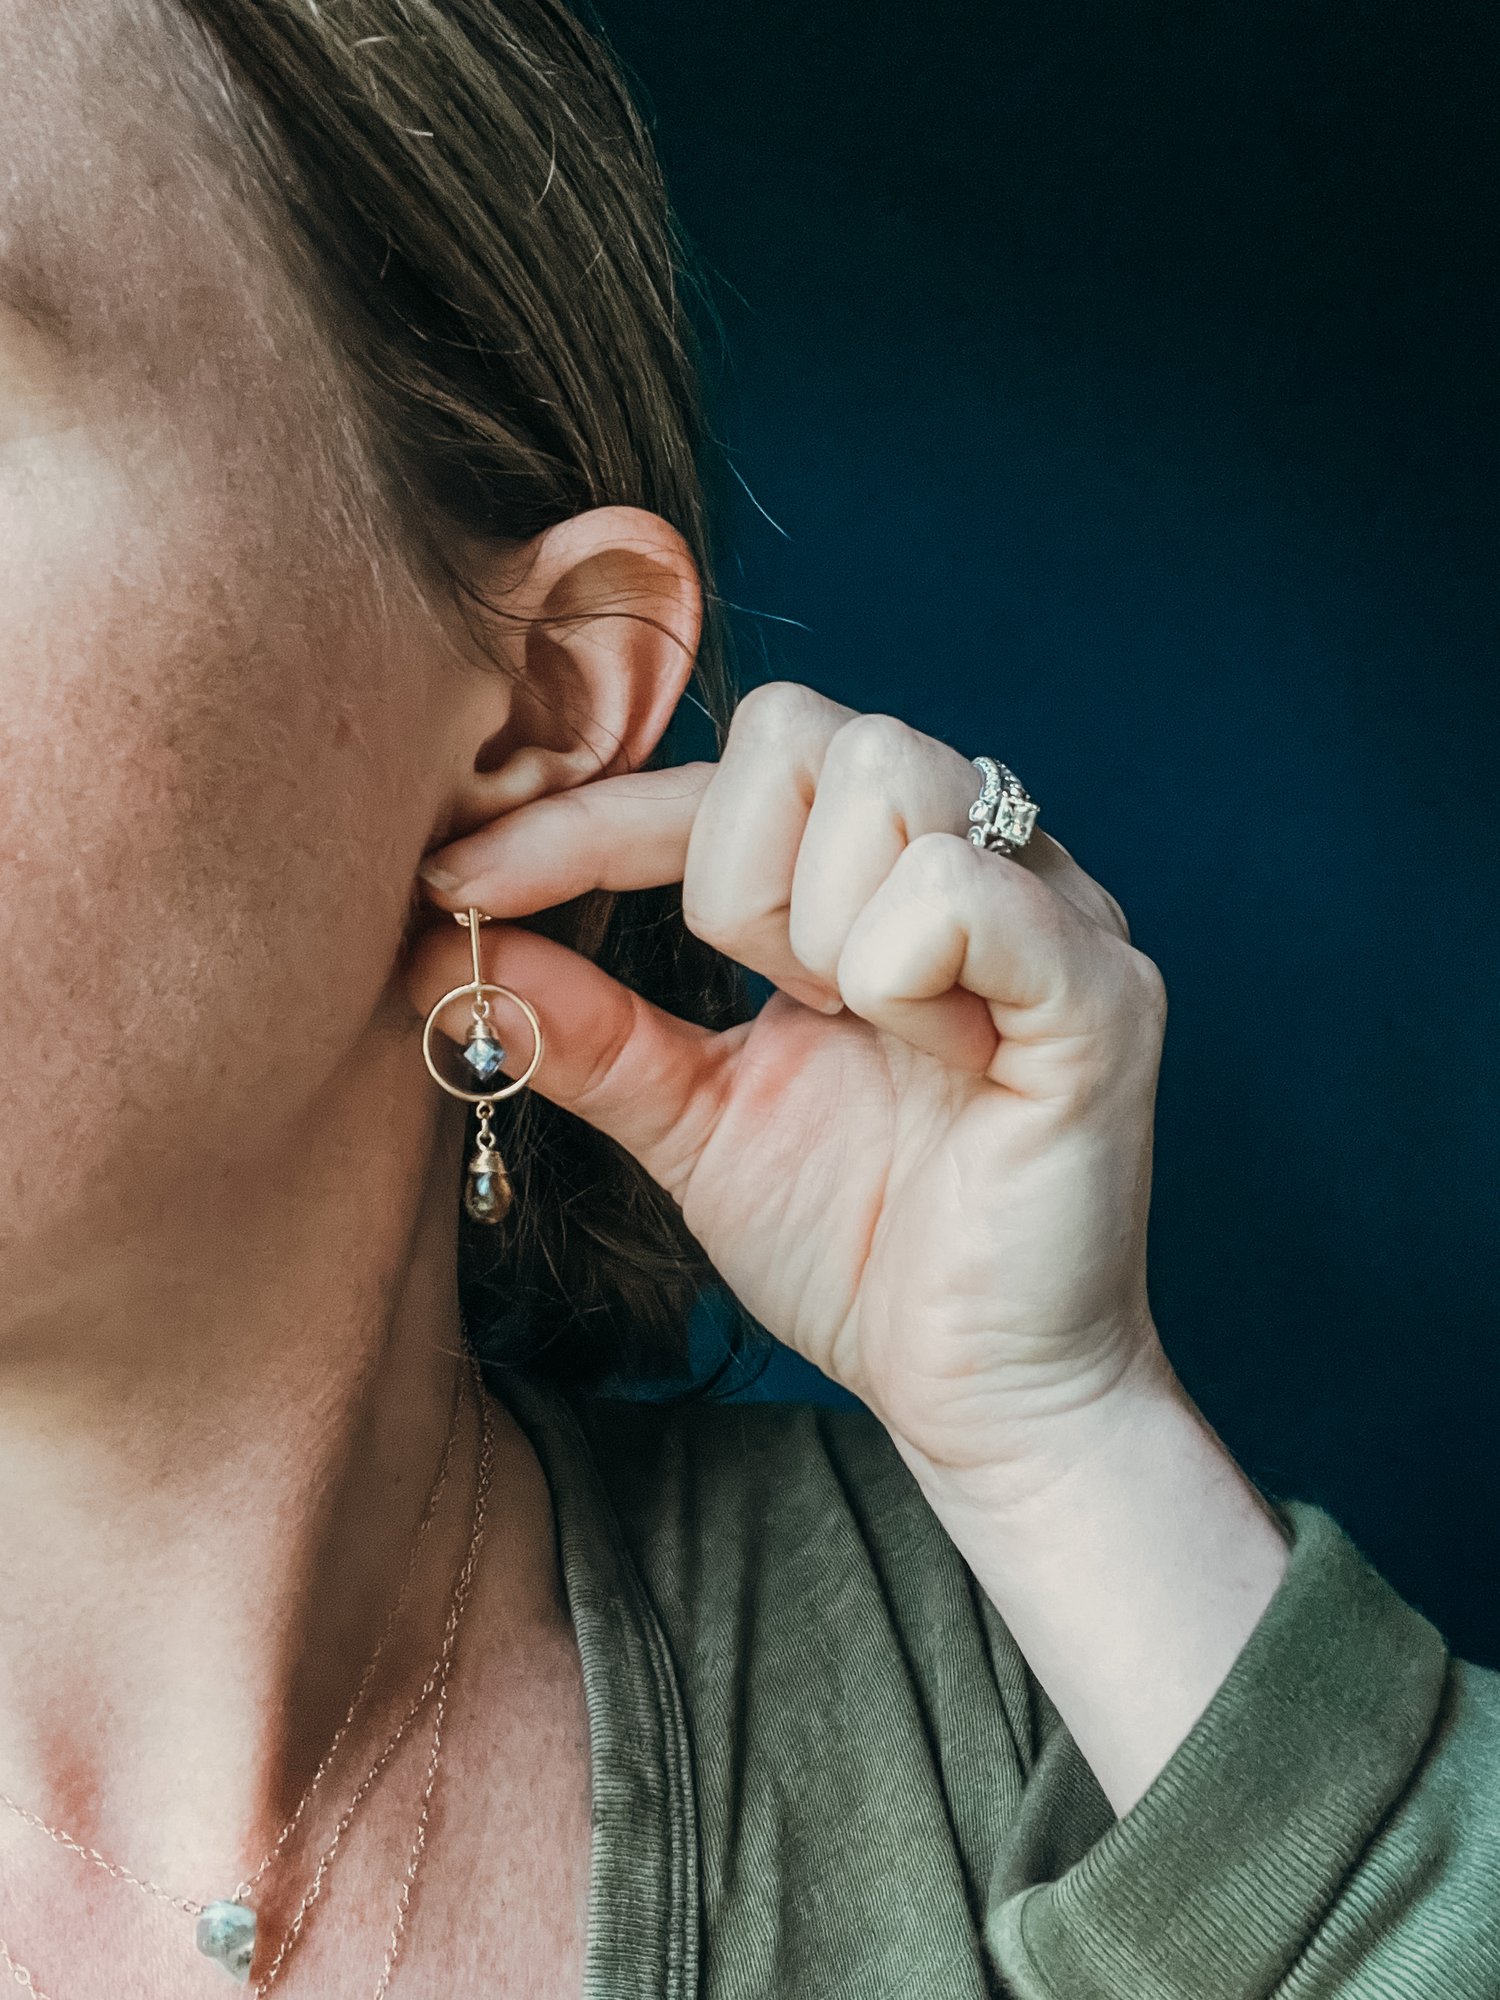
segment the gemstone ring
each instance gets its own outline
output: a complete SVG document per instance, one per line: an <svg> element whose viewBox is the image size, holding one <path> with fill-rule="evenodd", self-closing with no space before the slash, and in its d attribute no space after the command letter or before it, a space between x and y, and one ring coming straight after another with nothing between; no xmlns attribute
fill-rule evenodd
<svg viewBox="0 0 1500 2000"><path fill-rule="evenodd" d="M1030 840L1040 809L1010 768L985 755L970 759L983 777L983 787L968 813L970 841L978 848L1012 857Z"/></svg>

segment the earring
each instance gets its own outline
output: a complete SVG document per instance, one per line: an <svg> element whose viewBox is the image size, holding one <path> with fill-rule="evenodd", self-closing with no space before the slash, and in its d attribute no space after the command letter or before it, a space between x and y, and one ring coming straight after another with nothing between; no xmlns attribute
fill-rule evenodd
<svg viewBox="0 0 1500 2000"><path fill-rule="evenodd" d="M474 979L444 995L429 1012L423 1032L423 1056L431 1076L446 1093L478 1107L478 1123L475 1150L469 1162L464 1199L465 1211L476 1221L497 1225L507 1213L513 1198L512 1183L499 1149L491 1120L496 1103L522 1090L536 1071L542 1055L543 1039L539 1020L533 1007L512 989L483 979L479 949L479 926L490 919L474 908L454 913L456 922L469 928ZM489 1079L498 1073L507 1053L496 1035L491 1015L489 995L500 995L514 1003L525 1016L532 1031L534 1046L529 1064L519 1077L495 1089L488 1088ZM471 1079L484 1087L477 1090L461 1087L443 1075L434 1058L433 1036L440 1017L452 1003L468 996L471 1000L471 1017L461 1054Z"/></svg>

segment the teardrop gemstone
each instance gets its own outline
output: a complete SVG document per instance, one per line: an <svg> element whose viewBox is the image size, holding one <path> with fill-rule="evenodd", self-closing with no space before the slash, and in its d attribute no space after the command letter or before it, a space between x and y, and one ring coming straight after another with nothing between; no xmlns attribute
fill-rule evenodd
<svg viewBox="0 0 1500 2000"><path fill-rule="evenodd" d="M484 1168L469 1173L465 1194L465 1210L474 1221L485 1223L498 1223L510 1207L512 1190L508 1175L501 1171Z"/></svg>

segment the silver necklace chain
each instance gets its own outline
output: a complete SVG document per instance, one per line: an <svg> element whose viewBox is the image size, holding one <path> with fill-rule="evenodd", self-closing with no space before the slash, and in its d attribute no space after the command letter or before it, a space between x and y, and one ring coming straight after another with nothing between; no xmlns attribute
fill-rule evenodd
<svg viewBox="0 0 1500 2000"><path fill-rule="evenodd" d="M358 1808L418 1716L436 1695L433 1741L411 1851L403 1878L384 1967L372 2000L383 2000L401 1948L410 1901L425 1850L430 1808L442 1752L444 1724L457 1641L483 1543L494 1460L494 1423L476 1363L473 1368L481 1425L481 1440L470 1543L461 1569L456 1579L438 1658L390 1739L356 1791L337 1823L273 1962L256 1987L257 2000L271 1988L302 1931L312 1907L320 1897L327 1873Z"/></svg>
<svg viewBox="0 0 1500 2000"><path fill-rule="evenodd" d="M433 1734L415 1833L398 1895L396 1915L373 2000L384 2000L400 1954L413 1893L426 1848L431 1806L436 1788L454 1656L483 1542L495 1447L493 1419L478 1363L471 1355L467 1365L480 1420L479 1456L469 1545L452 1590L439 1653L423 1684L351 1798L320 1857L315 1872L269 1968L254 1984L257 2000L274 1985L301 1934L344 1837L361 1804L428 1703L436 1698ZM462 1379L460 1375L442 1461L415 1534L403 1582L344 1719L293 1814L253 1874L236 1888L236 1901L257 1886L293 1834L354 1721L410 1590L419 1554L449 1476L457 1434ZM71 1852L189 1916L201 1915L206 1905L175 1894L103 1856L0 1792L0 1804ZM15 1957L0 1937L0 1968L37 2000L48 2000L29 1969Z"/></svg>
<svg viewBox="0 0 1500 2000"><path fill-rule="evenodd" d="M389 1610L378 1643L365 1668L349 1708L319 1766L294 1811L255 1870L235 1887L235 1900L242 1900L260 1883L294 1833L355 1720L409 1594L420 1552L448 1479L457 1437L463 1384L462 1373L456 1379L443 1455L414 1535L402 1584ZM171 1891L119 1863L112 1862L97 1849L49 1822L1 1790L0 1805L65 1849L95 1865L115 1879L123 1881L191 1917L202 1915L204 1903Z"/></svg>

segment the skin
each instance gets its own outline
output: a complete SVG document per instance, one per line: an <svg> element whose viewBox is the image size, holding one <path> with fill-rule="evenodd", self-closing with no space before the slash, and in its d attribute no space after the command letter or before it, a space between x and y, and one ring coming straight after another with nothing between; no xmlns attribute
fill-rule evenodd
<svg viewBox="0 0 1500 2000"><path fill-rule="evenodd" d="M1052 840L1034 835L1022 863L979 852L960 832L977 783L965 756L886 715L863 715L784 682L742 700L720 762L609 778L529 805L428 859L423 876L442 903L514 918L597 884L623 889L680 880L690 927L779 986L753 1022L716 1034L667 1016L564 947L502 921L483 934L490 973L538 998L548 1048L536 1085L622 1142L674 1197L719 1270L765 1326L873 1409L1050 1692L1117 1810L1125 1812L1162 1768L1225 1675L1285 1570L1282 1530L1192 1405L1168 1365L1148 1309L1145 1263L1152 1113L1165 1007L1157 969L1128 943L1119 906Z"/></svg>
<svg viewBox="0 0 1500 2000"><path fill-rule="evenodd" d="M509 674L481 666L445 605L376 547L345 503L364 477L331 346L213 165L166 47L84 0L0 0L0 300L0 1219L0 1789L185 1894L222 1894L274 1837L341 1719L381 1624L442 1445L459 1351L451 1205L461 1123L420 1064L421 1018L468 970L468 943L446 910L483 907L486 967L537 1005L547 1045L534 1085L620 1139L673 1194L728 1280L772 1331L869 1402L1021 1643L1121 1811L1151 1782L1224 1676L1283 1572L1280 1529L1176 1384L1150 1320L1143 1255L1162 991L1110 897L1040 834L1021 865L975 852L962 837L975 774L950 746L782 685L744 701L721 763L634 776L680 699L702 613L698 579L674 529L634 509L597 509L518 549L466 552L533 627L493 635ZM450 1726L449 1772L406 1975L450 1992L577 1993L588 1854L587 1732L540 1469L500 1409L492 1518ZM55 2000L102 1989L129 1963L163 2000L202 1990L172 1917L0 1815L0 1934ZM585 888L682 881L691 926L779 985L757 1022L716 1037L651 1011L583 959L515 923ZM308 1993L348 1989L348 1960L377 1970L421 1780L420 1750L374 1796L296 1974ZM453 1487L331 1801L346 1797L434 1654L472 1495L473 1421L465 1419ZM591 715L588 741L561 732L562 711Z"/></svg>
<svg viewBox="0 0 1500 2000"><path fill-rule="evenodd" d="M575 781L598 763L581 748L548 764L545 732L505 679L462 662L444 622L335 521L358 472L326 420L336 377L304 306L209 172L162 46L135 40L106 7L0 0L0 295L0 1041L0 1787L111 1856L190 1895L223 1894L274 1838L343 1717L394 1590L448 1420L457 1348L452 1196L460 1127L422 1069L405 981L415 866L435 837L483 818L497 775L474 773L480 748L527 740L534 783ZM532 1930L474 1941L543 1993L577 1926L588 1831L580 1697L567 1663L545 1488L514 1427L504 1423L485 1563L450 1738L450 1770L515 1770L501 1800L445 1793L446 1833L489 1897L501 1837L535 1858ZM0 1820L0 1933L54 1999L113 1989L124 1963L161 1996L202 1992L203 1964L179 1947L182 1922L7 1819ZM360 1963L378 1963L415 1813L423 1747L378 1792L298 1971L307 1991L329 1990L349 1925ZM472 1422L411 1605L330 1795L340 1808L435 1655L471 1499ZM560 1744L544 1796L514 1736ZM656 724L651 675L637 715L613 705L627 743ZM561 1856L528 1836L540 1817L557 1822Z"/></svg>

